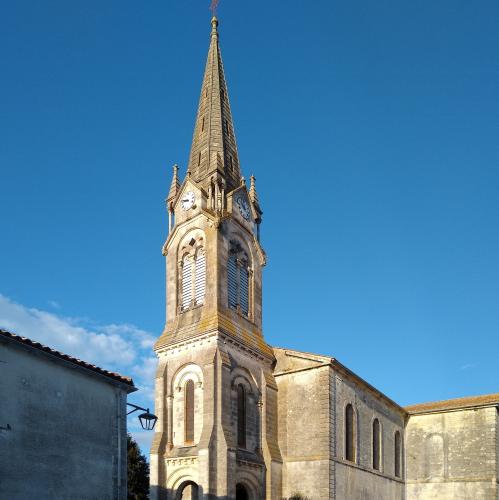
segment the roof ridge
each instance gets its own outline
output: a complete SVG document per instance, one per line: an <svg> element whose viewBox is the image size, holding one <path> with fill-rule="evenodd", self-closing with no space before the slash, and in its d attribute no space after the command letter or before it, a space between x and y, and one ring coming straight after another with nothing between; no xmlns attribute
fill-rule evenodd
<svg viewBox="0 0 499 500"><path fill-rule="evenodd" d="M64 353L39 342L26 337L15 334L0 327L0 336L34 348L70 362L77 365L118 381L133 387L135 387L131 377L124 376L116 372L112 372L70 355Z"/></svg>
<svg viewBox="0 0 499 500"><path fill-rule="evenodd" d="M405 406L404 409L410 413L428 412L449 409L457 409L497 403L499 406L499 393L491 393L488 394L460 397L442 400L421 403Z"/></svg>

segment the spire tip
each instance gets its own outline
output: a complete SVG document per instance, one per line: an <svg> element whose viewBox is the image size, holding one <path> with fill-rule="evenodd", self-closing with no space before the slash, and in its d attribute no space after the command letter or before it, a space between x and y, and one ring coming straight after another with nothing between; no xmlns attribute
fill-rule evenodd
<svg viewBox="0 0 499 500"><path fill-rule="evenodd" d="M211 22L212 28L212 34L218 34L218 25L219 23L217 17L214 15L212 18Z"/></svg>

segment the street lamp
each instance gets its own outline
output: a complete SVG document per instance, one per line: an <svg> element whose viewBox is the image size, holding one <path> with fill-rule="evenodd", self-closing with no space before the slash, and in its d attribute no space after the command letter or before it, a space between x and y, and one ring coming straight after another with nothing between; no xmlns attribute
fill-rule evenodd
<svg viewBox="0 0 499 500"><path fill-rule="evenodd" d="M126 414L129 415L134 412L140 410L144 411L144 413L140 414L138 417L142 427L145 430L152 430L154 427L158 418L157 416L149 412L149 408L144 408L127 402L127 406L134 408Z"/></svg>

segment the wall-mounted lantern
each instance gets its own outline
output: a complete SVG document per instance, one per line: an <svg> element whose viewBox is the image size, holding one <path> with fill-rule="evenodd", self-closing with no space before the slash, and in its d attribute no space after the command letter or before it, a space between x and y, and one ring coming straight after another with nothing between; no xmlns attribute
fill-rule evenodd
<svg viewBox="0 0 499 500"><path fill-rule="evenodd" d="M140 410L144 412L138 416L141 425L144 430L153 430L154 427L158 418L155 414L150 413L149 408L145 408L129 403L126 405L134 408L126 414L130 416L130 414Z"/></svg>

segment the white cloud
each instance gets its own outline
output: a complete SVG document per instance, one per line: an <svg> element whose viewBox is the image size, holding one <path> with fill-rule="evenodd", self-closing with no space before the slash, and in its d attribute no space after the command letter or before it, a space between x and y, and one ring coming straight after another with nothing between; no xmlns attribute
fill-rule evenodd
<svg viewBox="0 0 499 500"><path fill-rule="evenodd" d="M461 366L459 369L461 371L463 371L471 369L475 367L476 365L473 363L469 363L471 364L466 364Z"/></svg>
<svg viewBox="0 0 499 500"><path fill-rule="evenodd" d="M141 364L136 364L134 367L134 372L139 375L142 379L149 380L152 382L154 381L157 365L157 358L152 356L149 357L142 360Z"/></svg>
<svg viewBox="0 0 499 500"><path fill-rule="evenodd" d="M152 334L133 325L115 323L108 325L99 325L86 318L73 318L34 308L26 307L0 294L0 327L20 336L26 337L68 354L112 371L116 371L123 375L132 376L138 391L130 395L129 400L141 406L148 407L153 411L154 401L154 376L157 362L152 350L155 338ZM129 427L144 451L147 455L152 433L140 430L136 412L128 418Z"/></svg>
<svg viewBox="0 0 499 500"><path fill-rule="evenodd" d="M150 448L154 433L150 431L138 430L140 431L131 431L130 433L139 446L142 453L149 459L149 456L148 456Z"/></svg>
<svg viewBox="0 0 499 500"><path fill-rule="evenodd" d="M0 325L9 331L42 343L68 354L96 364L110 365L114 367L130 365L136 358L138 353L135 345L115 328L107 331L107 327L89 329L73 318L63 317L53 313L33 308L29 308L14 302L0 294Z"/></svg>

